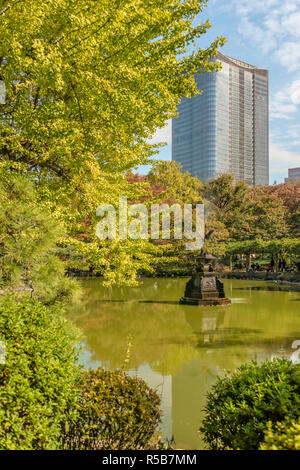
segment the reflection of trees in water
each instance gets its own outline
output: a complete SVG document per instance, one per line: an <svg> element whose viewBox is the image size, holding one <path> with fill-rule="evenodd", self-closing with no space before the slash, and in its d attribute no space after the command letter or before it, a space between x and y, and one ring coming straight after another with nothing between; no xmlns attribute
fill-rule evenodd
<svg viewBox="0 0 300 470"><path fill-rule="evenodd" d="M140 302L141 298L145 298L158 289L152 286L151 288L140 291L139 300L125 301L126 289L117 289L113 293L113 298L108 299L106 294L107 301L103 300L99 301L99 290L91 289L87 293L89 299L70 314L86 336L93 360L99 360L110 364L111 369L123 366L127 347L127 337L132 336L132 343L128 368L137 368L141 365L147 363L152 369L165 375L176 373L184 362L188 362L197 355L195 338L190 327L186 322L183 309L177 305L166 303L147 303ZM116 299L121 300L120 302L110 301ZM168 283L164 286L168 289ZM132 294L129 298L135 297Z"/></svg>
<svg viewBox="0 0 300 470"><path fill-rule="evenodd" d="M243 327L224 327L223 325L227 307L219 307L212 309L209 307L199 315L195 315L195 312L187 312L186 317L187 321L191 326L197 338L197 348L208 349L220 349L225 350L229 348L241 346L244 350L244 354L248 355L250 360L255 350L257 355L264 354L268 357L277 356L289 358L293 354L292 346L293 340L299 336L300 338L300 330L289 333L281 336L265 337L263 329Z"/></svg>
<svg viewBox="0 0 300 470"><path fill-rule="evenodd" d="M152 369L165 375L177 373L183 365L198 357L202 363L209 364L213 367L232 369L258 355L265 355L269 357L281 349L289 351L291 342L298 338L299 334L290 333L300 325L297 305L288 293L248 291L245 305L235 304L229 307L199 307L179 305L178 301L184 290L186 279L145 279L143 287L133 288L102 288L100 280L85 281L85 300L70 314L86 335L89 349L92 353L92 359L107 363L113 368L121 367L124 362L127 346L127 338L131 335L133 342L130 353L129 368L135 368L148 363ZM232 284L233 289L247 287L243 281L237 281Z"/></svg>
<svg viewBox="0 0 300 470"><path fill-rule="evenodd" d="M235 286L234 290L238 290L267 291L272 292L270 291L277 292L299 292L300 294L300 286L298 285L286 284L288 285L282 284L273 284L273 283L269 285L257 286L236 287Z"/></svg>

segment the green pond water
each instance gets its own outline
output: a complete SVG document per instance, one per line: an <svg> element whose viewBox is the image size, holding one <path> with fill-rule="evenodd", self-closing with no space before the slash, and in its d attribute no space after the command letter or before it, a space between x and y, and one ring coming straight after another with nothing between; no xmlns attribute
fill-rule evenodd
<svg viewBox="0 0 300 470"><path fill-rule="evenodd" d="M124 368L130 374L141 377L161 394L163 417L161 432L167 438L174 437L177 449L201 449L205 446L198 431L203 415L206 393L219 375L253 359L261 361L267 358L286 357L296 362L300 361L300 291L289 287L258 281L225 280L226 295L232 299L232 305L224 307L203 307L179 305L178 300L183 294L187 279L144 279L142 286L135 288L106 288L101 285L101 280L93 278L82 281L84 292L84 301L70 312L70 317L82 330L84 338L80 361L86 368L96 368L100 365L109 369ZM131 342L129 364L124 363L129 341Z"/></svg>

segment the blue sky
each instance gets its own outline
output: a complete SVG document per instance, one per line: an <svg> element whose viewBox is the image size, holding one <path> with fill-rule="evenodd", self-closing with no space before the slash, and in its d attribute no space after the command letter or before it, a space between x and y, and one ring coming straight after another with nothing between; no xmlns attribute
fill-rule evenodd
<svg viewBox="0 0 300 470"><path fill-rule="evenodd" d="M221 50L225 54L269 70L270 100L270 185L275 181L282 182L287 174L287 168L300 166L300 0L209 0L208 5L197 18L196 23L209 19L212 26L208 33L199 40L198 45L205 48L216 36L224 35L228 42ZM169 122L165 129L160 129L154 137L153 142L167 141L168 145L161 150L159 158L166 160L171 159L171 127Z"/></svg>

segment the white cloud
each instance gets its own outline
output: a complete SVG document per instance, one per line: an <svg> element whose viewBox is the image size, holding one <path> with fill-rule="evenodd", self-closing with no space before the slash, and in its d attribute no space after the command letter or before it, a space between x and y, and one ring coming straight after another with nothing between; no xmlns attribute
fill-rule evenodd
<svg viewBox="0 0 300 470"><path fill-rule="evenodd" d="M270 101L270 116L273 118L289 119L297 112L300 99L300 0L232 0L231 4L240 18L239 33L263 54L268 54L274 62L283 67L287 73L292 72L297 74L297 78L287 85L273 96Z"/></svg>
<svg viewBox="0 0 300 470"><path fill-rule="evenodd" d="M243 0L232 0L232 5L236 10L239 15L245 15L261 13L266 13L269 15L276 14L280 13L281 14L291 13L297 10L300 4L299 0Z"/></svg>
<svg viewBox="0 0 300 470"><path fill-rule="evenodd" d="M246 0L234 0L234 5L238 14L242 15L246 15L250 13L257 12L264 12L271 8L271 7L275 7L276 5L280 5L280 0L250 0L252 1Z"/></svg>
<svg viewBox="0 0 300 470"><path fill-rule="evenodd" d="M276 41L274 35L271 31L266 31L266 30L250 21L248 17L242 17L240 24L238 28L239 33L247 39L252 38L251 40L260 45L262 52L266 53L273 49L276 45Z"/></svg>
<svg viewBox="0 0 300 470"><path fill-rule="evenodd" d="M300 145L300 124L292 124L290 122L288 127L284 126L276 126L270 135L271 140L274 144L278 144L282 145L284 142L284 147L289 148Z"/></svg>
<svg viewBox="0 0 300 470"><path fill-rule="evenodd" d="M239 33L245 38L260 47L260 50L265 54L273 52L275 60L285 67L290 71L300 70L300 48L299 41L294 40L300 36L300 0L232 0L231 5L240 17Z"/></svg>
<svg viewBox="0 0 300 470"><path fill-rule="evenodd" d="M287 13L293 12L297 10L298 6L300 5L300 1L298 0L293 0L295 1L287 0L283 5L284 10L283 11Z"/></svg>
<svg viewBox="0 0 300 470"><path fill-rule="evenodd" d="M300 139L300 124L297 124L289 126L288 132L288 136L293 139Z"/></svg>
<svg viewBox="0 0 300 470"><path fill-rule="evenodd" d="M275 17L268 17L264 20L263 25L264 23L264 30L268 31L272 36L276 36L278 32L280 29L280 21ZM276 42L275 39L274 37L274 42Z"/></svg>
<svg viewBox="0 0 300 470"><path fill-rule="evenodd" d="M290 168L296 167L300 165L300 153L298 153L287 150L281 146L276 144L270 144L270 165L272 169L272 174L282 174L284 171L287 175L287 169Z"/></svg>
<svg viewBox="0 0 300 470"><path fill-rule="evenodd" d="M282 20L282 25L288 33L293 35L297 37L300 37L300 11L294 11L290 13L292 13L293 14L285 15ZM297 8L296 5L295 8Z"/></svg>
<svg viewBox="0 0 300 470"><path fill-rule="evenodd" d="M274 95L271 100L270 107L270 114L271 118L282 118L287 119L291 118L293 113L297 113L298 109L297 105L300 104L300 78L298 78L287 85Z"/></svg>
<svg viewBox="0 0 300 470"><path fill-rule="evenodd" d="M277 50L275 55L281 65L285 67L290 71L296 71L300 69L300 46L299 42L289 42L282 43L282 46Z"/></svg>

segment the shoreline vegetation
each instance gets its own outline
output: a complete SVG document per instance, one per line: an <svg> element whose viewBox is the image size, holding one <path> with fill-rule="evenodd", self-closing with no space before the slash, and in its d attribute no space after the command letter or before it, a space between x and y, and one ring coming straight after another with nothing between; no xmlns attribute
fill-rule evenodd
<svg viewBox="0 0 300 470"><path fill-rule="evenodd" d="M254 272L248 273L250 272L236 271L238 272L232 271L234 272L223 272L218 274L224 279L252 280L272 281L278 283L284 283L300 285L300 272L288 273L284 273L280 272L276 273L264 272Z"/></svg>
<svg viewBox="0 0 300 470"><path fill-rule="evenodd" d="M235 271L218 271L217 272L219 278L226 279L249 280L274 281L273 282L293 284L300 286L300 272L294 272L290 273L284 272L257 272ZM177 270L168 270L151 273L145 273L139 274L138 278L140 279L148 277L189 277L193 274L193 269L179 269ZM102 277L99 273L94 274L91 270L81 270L76 269L68 271L67 275L71 277L80 278L93 278L97 277L102 279Z"/></svg>

